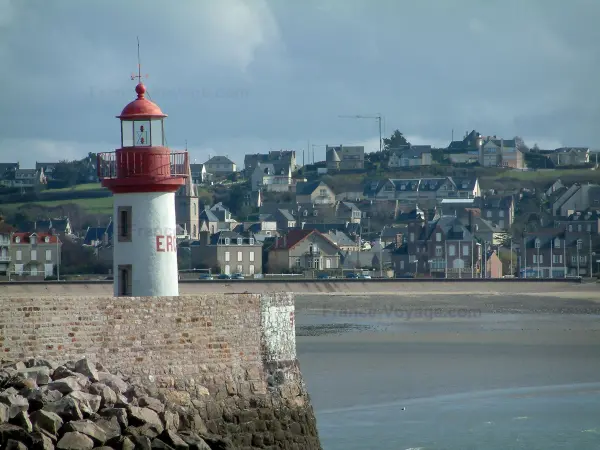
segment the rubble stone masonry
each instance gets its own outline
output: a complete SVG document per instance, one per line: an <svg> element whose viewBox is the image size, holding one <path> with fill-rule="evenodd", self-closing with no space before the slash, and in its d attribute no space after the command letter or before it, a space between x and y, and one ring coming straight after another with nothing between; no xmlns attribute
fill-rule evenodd
<svg viewBox="0 0 600 450"><path fill-rule="evenodd" d="M284 293L266 294L233 294L214 293L189 296L134 298L99 296L64 297L52 296L0 297L0 360L14 360L32 357L46 358L60 363L85 357L130 380L159 390L175 404L195 407L209 432L229 436L237 448L320 449L314 415L296 358L293 295Z"/></svg>

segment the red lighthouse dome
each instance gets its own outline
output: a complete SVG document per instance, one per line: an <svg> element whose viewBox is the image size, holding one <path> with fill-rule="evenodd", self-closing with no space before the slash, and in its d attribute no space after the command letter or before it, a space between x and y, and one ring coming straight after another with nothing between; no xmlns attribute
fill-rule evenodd
<svg viewBox="0 0 600 450"><path fill-rule="evenodd" d="M168 116L162 112L158 105L146 98L146 87L140 82L135 89L137 98L125 106L120 115L116 116L121 122L121 147L114 152L98 153L98 175L103 185L115 193L152 192L174 192L185 183L187 160L187 152L171 152L166 145L164 125L164 119Z"/></svg>
<svg viewBox="0 0 600 450"><path fill-rule="evenodd" d="M160 118L164 118L168 116L161 111L160 107L145 97L146 87L141 82L136 86L135 90L137 94L137 99L136 99L125 106L121 113L117 118L121 119Z"/></svg>

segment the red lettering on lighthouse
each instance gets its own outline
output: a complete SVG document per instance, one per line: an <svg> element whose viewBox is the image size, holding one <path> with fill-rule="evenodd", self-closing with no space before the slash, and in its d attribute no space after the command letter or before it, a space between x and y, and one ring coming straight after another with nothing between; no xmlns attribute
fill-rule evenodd
<svg viewBox="0 0 600 450"><path fill-rule="evenodd" d="M165 250L163 246L163 242L164 236L160 235L157 235L156 238L156 251L159 252L164 252Z"/></svg>
<svg viewBox="0 0 600 450"><path fill-rule="evenodd" d="M172 252L173 250L173 236L168 235L167 237L166 235L166 251L168 252Z"/></svg>
<svg viewBox="0 0 600 450"><path fill-rule="evenodd" d="M176 237L171 235L156 235L156 252L177 252L176 245Z"/></svg>

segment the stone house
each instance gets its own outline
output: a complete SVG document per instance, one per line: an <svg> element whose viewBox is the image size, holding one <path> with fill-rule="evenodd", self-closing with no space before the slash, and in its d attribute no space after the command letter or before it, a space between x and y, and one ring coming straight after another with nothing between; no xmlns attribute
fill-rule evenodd
<svg viewBox="0 0 600 450"><path fill-rule="evenodd" d="M589 208L600 209L600 185L596 184L583 184L575 183L557 198L552 205L552 213L554 216L567 217L577 211L582 211Z"/></svg>
<svg viewBox="0 0 600 450"><path fill-rule="evenodd" d="M364 187L360 184L349 184L335 189L335 197L336 201L342 201L357 202L364 199Z"/></svg>
<svg viewBox="0 0 600 450"><path fill-rule="evenodd" d="M199 220L199 232L209 232L210 234L214 234L218 232L219 226L219 218L211 211L209 207L205 207L200 211Z"/></svg>
<svg viewBox="0 0 600 450"><path fill-rule="evenodd" d="M10 257L12 261L12 268L11 272L18 277L37 278L42 278L52 276L55 272L56 267L60 264L62 242L60 241L59 236L47 233L24 233L20 232L11 234Z"/></svg>
<svg viewBox="0 0 600 450"><path fill-rule="evenodd" d="M561 148L558 148L551 152L548 156L556 166L569 166L584 165L590 163L590 149L583 147L565 147Z"/></svg>
<svg viewBox="0 0 600 450"><path fill-rule="evenodd" d="M20 169L20 163L16 162L17 163L0 163L0 185L4 183L9 184L13 181L15 176L16 170Z"/></svg>
<svg viewBox="0 0 600 450"><path fill-rule="evenodd" d="M209 175L206 169L206 164L199 164L195 163L190 165L191 177L193 184L202 184L208 181Z"/></svg>
<svg viewBox="0 0 600 450"><path fill-rule="evenodd" d="M8 180L4 180L4 184L12 187L25 188L33 188L42 184L47 184L47 180L43 170L29 169L16 169L14 173L14 179Z"/></svg>
<svg viewBox="0 0 600 450"><path fill-rule="evenodd" d="M328 170L337 171L364 169L364 146L332 146L326 145L326 166Z"/></svg>
<svg viewBox="0 0 600 450"><path fill-rule="evenodd" d="M358 206L353 203L349 202L341 202L336 202L336 208L335 215L336 219L340 219L344 221L358 224L361 223L362 213Z"/></svg>
<svg viewBox="0 0 600 450"><path fill-rule="evenodd" d="M355 252L360 250L360 246L357 241L350 238L347 234L342 231L338 230L330 230L325 235L329 240L335 244L338 248L344 252Z"/></svg>
<svg viewBox="0 0 600 450"><path fill-rule="evenodd" d="M294 185L292 177L292 170L290 164L286 162L269 162L261 163L263 162L257 164L251 174L251 190L256 191L263 190L271 192L289 192L293 190Z"/></svg>
<svg viewBox="0 0 600 450"><path fill-rule="evenodd" d="M521 276L525 278L560 278L566 276L589 276L593 271L593 254L591 233L579 232L570 232L566 230L551 228L544 228L532 233L526 233L523 237L520 258Z"/></svg>
<svg viewBox="0 0 600 450"><path fill-rule="evenodd" d="M594 234L600 234L600 208L595 209L591 208L582 211L577 211L570 215L565 219L554 219L554 227L557 228L565 229L570 232L586 232Z"/></svg>
<svg viewBox="0 0 600 450"><path fill-rule="evenodd" d="M481 146L480 160L480 164L485 167L504 167L516 169L523 169L525 166L524 157L522 151L517 148L517 143L515 139L507 140L503 139L499 139L494 136L484 140Z"/></svg>
<svg viewBox="0 0 600 450"><path fill-rule="evenodd" d="M300 272L307 270L321 270L338 269L340 266L340 249L330 240L324 235L316 230L306 230L297 229L289 231L285 236L277 238L273 246L269 251L268 260L268 269L270 273L280 273L289 271Z"/></svg>
<svg viewBox="0 0 600 450"><path fill-rule="evenodd" d="M237 171L237 167L235 163L225 156L214 156L204 163L207 172L216 176L226 176L231 174Z"/></svg>
<svg viewBox="0 0 600 450"><path fill-rule="evenodd" d="M293 173L297 166L296 157L296 152L293 150L280 150L278 151L271 151L267 154L246 154L244 160L244 171L248 176L253 173L258 164L270 163L280 165L288 165Z"/></svg>
<svg viewBox="0 0 600 450"><path fill-rule="evenodd" d="M430 145L412 145L406 149L393 151L390 156L388 163L388 167L391 169L398 168L417 167L428 166L432 165L432 158L431 151L432 149Z"/></svg>
<svg viewBox="0 0 600 450"><path fill-rule="evenodd" d="M461 178L453 177L452 180L456 188L456 197L461 198L476 198L481 196L481 191L478 178L476 177L467 177Z"/></svg>
<svg viewBox="0 0 600 450"><path fill-rule="evenodd" d="M418 218L407 223L407 236L404 244L396 249L392 256L393 266L397 276L409 273L418 273L435 277L458 277L465 278L478 276L479 271L480 255L479 246L474 237L456 216L437 216L430 222Z"/></svg>
<svg viewBox="0 0 600 450"><path fill-rule="evenodd" d="M11 262L12 258L11 253L11 237L12 233L16 231L14 227L4 222L0 216L0 276L7 276L10 269Z"/></svg>
<svg viewBox="0 0 600 450"><path fill-rule="evenodd" d="M212 235L207 232L201 232L198 240L190 242L192 265L196 268L205 268L210 269L214 273L219 273L230 274L238 273L249 276L256 274L262 273L262 244L256 241L253 236L246 236L230 231L221 231Z"/></svg>
<svg viewBox="0 0 600 450"><path fill-rule="evenodd" d="M514 221L515 207L514 197L511 195L506 196L488 196L484 198L481 208L482 218L497 226L503 230L509 230Z"/></svg>
<svg viewBox="0 0 600 450"><path fill-rule="evenodd" d="M42 162L36 162L35 166L35 170L39 173L44 173L44 174L48 180L52 180L53 178L53 172L55 168L59 163L57 162L52 163Z"/></svg>
<svg viewBox="0 0 600 450"><path fill-rule="evenodd" d="M296 203L329 204L334 204L336 196L332 189L322 181L317 181L313 182L299 182L296 186Z"/></svg>
<svg viewBox="0 0 600 450"><path fill-rule="evenodd" d="M453 180L449 177L441 177L439 178L401 179L389 179L380 185L376 197L377 200L398 200L402 202L419 202L430 200L435 201L450 197L454 197L457 195L456 186Z"/></svg>

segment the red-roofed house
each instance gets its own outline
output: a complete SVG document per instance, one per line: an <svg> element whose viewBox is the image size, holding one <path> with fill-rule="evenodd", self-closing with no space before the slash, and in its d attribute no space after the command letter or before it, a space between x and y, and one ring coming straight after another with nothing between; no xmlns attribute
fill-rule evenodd
<svg viewBox="0 0 600 450"><path fill-rule="evenodd" d="M300 272L306 270L319 270L338 269L340 266L340 249L330 240L317 230L303 230L295 229L290 231L285 235L278 238L273 247L269 250L268 259L268 269L270 273L281 273L289 271Z"/></svg>
<svg viewBox="0 0 600 450"><path fill-rule="evenodd" d="M10 250L13 270L11 275L18 277L25 276L33 278L45 278L56 274L56 268L60 262L60 255L62 243L57 235L53 235L48 233L27 233L20 232L12 234Z"/></svg>

